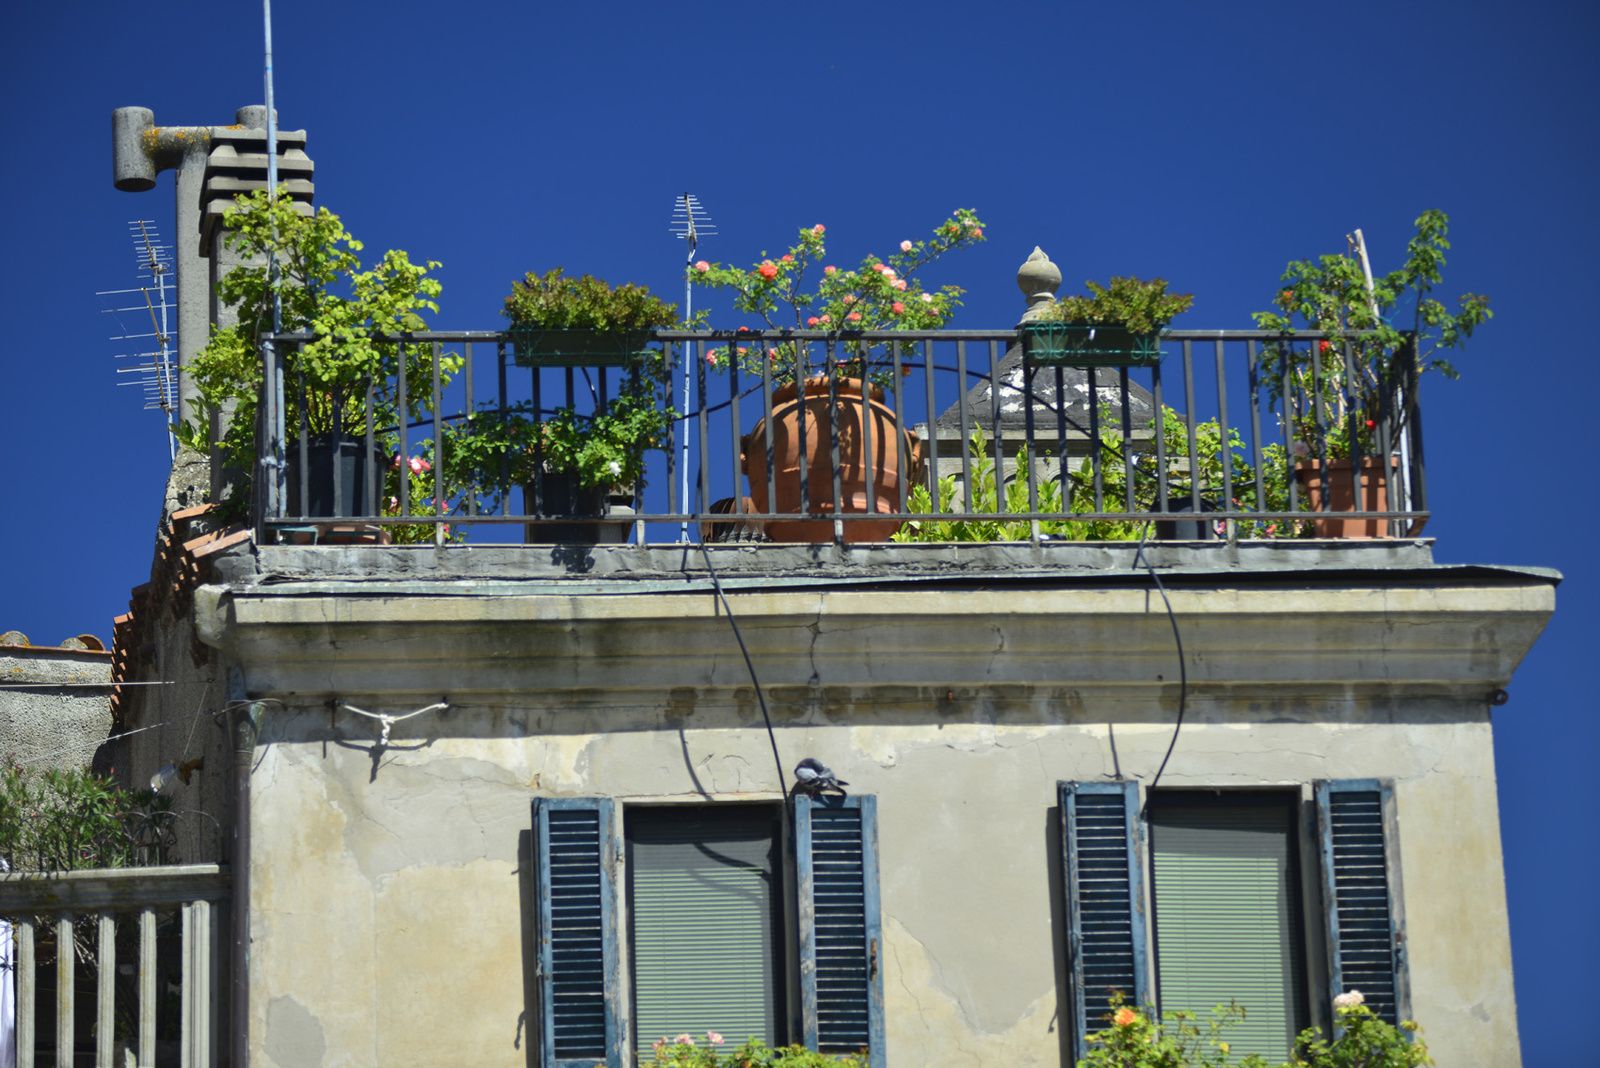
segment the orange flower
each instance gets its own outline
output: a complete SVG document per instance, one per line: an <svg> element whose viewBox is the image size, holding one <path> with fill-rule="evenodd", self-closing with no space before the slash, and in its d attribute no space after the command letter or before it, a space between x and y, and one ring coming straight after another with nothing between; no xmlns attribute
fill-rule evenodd
<svg viewBox="0 0 1600 1068"><path fill-rule="evenodd" d="M1137 1021L1138 1017L1136 1012L1130 1008L1126 1007L1122 1007L1116 1013L1113 1018L1116 1025L1125 1027L1131 1025Z"/></svg>

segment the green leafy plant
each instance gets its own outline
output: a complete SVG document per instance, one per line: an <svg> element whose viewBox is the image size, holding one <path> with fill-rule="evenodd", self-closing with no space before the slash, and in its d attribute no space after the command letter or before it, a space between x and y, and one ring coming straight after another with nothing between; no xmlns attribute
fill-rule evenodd
<svg viewBox="0 0 1600 1068"><path fill-rule="evenodd" d="M1193 304L1193 294L1167 294L1167 281L1160 278L1144 281L1132 276L1112 276L1109 287L1103 287L1091 280L1085 283L1090 292L1090 296L1074 295L1063 298L1045 310L1042 319L1082 325L1119 325L1136 334L1148 334L1159 330Z"/></svg>
<svg viewBox="0 0 1600 1068"><path fill-rule="evenodd" d="M1469 292L1462 295L1454 312L1430 296L1446 263L1448 218L1442 211L1428 210L1419 217L1402 267L1369 282L1360 260L1350 253L1290 262L1282 276L1275 309L1253 314L1259 329L1283 332L1285 338L1264 346L1257 359L1273 401L1293 426L1299 456L1326 450L1329 457L1348 457L1356 440L1366 455L1373 454L1378 423L1405 376L1436 370L1451 380L1459 376L1444 351L1460 348L1492 314L1487 297ZM1327 338L1299 344L1292 337L1297 327L1327 333ZM1406 412L1402 410L1393 419L1395 433L1405 424Z"/></svg>
<svg viewBox="0 0 1600 1068"><path fill-rule="evenodd" d="M767 329L803 329L839 333L846 339L855 332L927 330L944 326L960 302L961 288L951 285L926 291L915 273L947 253L985 240L982 223L970 209L958 209L924 241L903 240L888 258L867 255L857 269L847 270L824 264L826 228L821 224L799 230L797 243L782 255L761 254L761 261L747 270L701 260L690 267L690 279L696 285L733 290L736 311L761 317ZM707 352L707 364L721 371L737 358L745 372L757 376L769 365L776 383L792 382L799 343L785 342L775 345L722 348ZM843 377L866 377L882 386L892 377L892 353L887 343L848 339L838 370ZM815 291L807 291L807 274L817 270ZM904 359L916 359L916 347L901 346Z"/></svg>
<svg viewBox="0 0 1600 1068"><path fill-rule="evenodd" d="M506 298L503 313L515 326L540 326L550 328L581 328L602 331L628 332L679 325L678 307L650 294L647 287L630 283L614 287L602 280L587 274L575 277L563 274L563 268L556 267L542 274L528 272L524 280L513 283L512 294Z"/></svg>
<svg viewBox="0 0 1600 1068"><path fill-rule="evenodd" d="M432 411L431 346L380 341L377 336L424 329L423 311L437 311L438 281L427 276L439 263L414 264L405 251L389 250L372 269L363 270L357 254L363 247L326 208L304 216L286 196L261 191L240 195L228 214L225 244L250 264L230 271L217 285L219 299L238 313L236 325L216 330L189 369L199 393L199 418L175 429L183 444L208 452L211 420L227 423L218 448L243 481L227 501L232 517L242 513L257 461L257 413L262 380L260 341L272 329L274 297L280 302L283 332L315 334L313 341L280 352L285 372L285 432L292 443L303 427L311 437L365 433L369 387L379 447L391 452L399 440L395 430L400 419L417 420ZM441 356L441 377L446 383L463 362L458 355ZM406 411L399 411L399 377L406 378ZM270 253L276 259L275 271L265 263Z"/></svg>
<svg viewBox="0 0 1600 1068"><path fill-rule="evenodd" d="M1227 1029L1247 1017L1245 1008L1236 1003L1214 1008L1211 1019L1202 1025L1193 1012L1168 1011L1159 1018L1126 1005L1121 991L1112 994L1108 1026L1085 1037L1090 1053L1076 1063L1079 1068L1258 1068L1274 1068L1273 1062L1255 1053L1233 1061L1231 1045L1223 1036ZM1384 1022L1363 1005L1360 991L1349 991L1333 999L1339 1037L1327 1041L1316 1027L1305 1029L1296 1038L1291 1059L1279 1063L1275 1068L1417 1068L1434 1063L1417 1035L1421 1028L1407 1020L1397 1028Z"/></svg>
<svg viewBox="0 0 1600 1068"><path fill-rule="evenodd" d="M867 1068L869 1061L865 1055L859 1054L836 1056L818 1053L800 1045L774 1048L753 1037L738 1047L728 1047L720 1035L710 1032L703 1045L696 1042L693 1036L685 1033L672 1038L662 1038L652 1044L654 1059L649 1063L655 1068L838 1068L842 1065L852 1068Z"/></svg>
<svg viewBox="0 0 1600 1068"><path fill-rule="evenodd" d="M0 774L0 856L12 871L53 871L160 864L172 862L177 819L170 797L147 790L130 791L119 788L114 782L82 768L29 769L12 762Z"/></svg>
<svg viewBox="0 0 1600 1068"><path fill-rule="evenodd" d="M583 414L568 405L540 421L527 403L508 406L504 411L487 406L454 426L447 436L447 472L452 481L472 485L490 501L501 499L506 488L531 483L536 469L575 473L583 485L596 487L631 486L644 481L646 452L663 447L674 416L665 405L662 356L655 354L623 384L622 390L595 411Z"/></svg>

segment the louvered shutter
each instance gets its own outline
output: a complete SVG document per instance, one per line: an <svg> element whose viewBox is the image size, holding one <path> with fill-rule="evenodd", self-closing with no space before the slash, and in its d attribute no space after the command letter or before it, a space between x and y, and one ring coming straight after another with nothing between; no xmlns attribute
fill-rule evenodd
<svg viewBox="0 0 1600 1068"><path fill-rule="evenodd" d="M537 971L542 1062L548 1068L575 1068L599 1065L622 1068L622 1027L616 1006L621 997L618 961L616 892L617 844L614 839L613 803L607 798L536 798L533 804L537 863L538 954Z"/></svg>
<svg viewBox="0 0 1600 1068"><path fill-rule="evenodd" d="M884 1066L882 980L879 966L881 938L876 855L875 796L819 799L797 794L795 801L796 859L798 882L803 1037L807 1047L829 1055L867 1051L872 1068Z"/></svg>
<svg viewBox="0 0 1600 1068"><path fill-rule="evenodd" d="M1138 787L1131 782L1060 783L1069 961L1075 1058L1086 1056L1085 1035L1106 1026L1112 990L1121 991L1129 1003L1140 1007L1150 1002L1146 962L1147 910L1145 902L1141 837L1138 822Z"/></svg>
<svg viewBox="0 0 1600 1068"><path fill-rule="evenodd" d="M1359 989L1369 1010L1394 1025L1410 1015L1403 921L1400 912L1398 845L1391 783L1374 779L1320 781L1315 784L1324 884L1330 994Z"/></svg>

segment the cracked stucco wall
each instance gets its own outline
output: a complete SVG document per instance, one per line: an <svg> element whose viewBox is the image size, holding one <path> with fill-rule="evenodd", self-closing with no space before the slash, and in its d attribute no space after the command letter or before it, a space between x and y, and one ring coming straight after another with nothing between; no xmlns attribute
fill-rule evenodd
<svg viewBox="0 0 1600 1068"><path fill-rule="evenodd" d="M527 966L532 924L525 879L532 796L600 794L630 799L772 796L780 785L754 702L681 688L629 706L572 707L566 693L524 694L516 706L464 704L397 725L387 748L377 749L375 724L316 705L271 710L254 774L252 1049L265 1065L528 1064ZM1098 706L1007 693L902 693L878 702L793 701L778 722L778 744L786 764L814 755L878 800L887 1030L891 1065L1061 1065L1066 1057L1056 992L1064 976L1056 783L1125 775L1149 780L1171 737L1172 714L1161 689ZM1195 696L1163 786L1298 786L1331 777L1395 778L1414 1008L1440 1064L1518 1063L1488 714L1449 700L1397 702L1304 692L1265 701L1259 693ZM1319 927L1308 935L1320 962Z"/></svg>

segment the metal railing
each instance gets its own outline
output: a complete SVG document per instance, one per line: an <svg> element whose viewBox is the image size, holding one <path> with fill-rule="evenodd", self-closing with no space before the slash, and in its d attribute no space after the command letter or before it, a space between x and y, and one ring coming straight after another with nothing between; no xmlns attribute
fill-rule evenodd
<svg viewBox="0 0 1600 1068"><path fill-rule="evenodd" d="M231 886L228 874L214 864L164 867L0 874L0 922L13 925L4 935L14 940L16 993L16 1068L34 1068L42 1051L62 1068L77 1064L80 1029L91 1035L94 1065L122 1067L124 1051L133 1053L140 1068L168 1062L173 1052L182 1068L217 1065L223 1038L219 1006L227 975L223 925ZM92 1015L79 999L79 964L93 981ZM175 1020L164 1006L174 981L180 992ZM45 996L53 984L53 1042ZM40 948L54 956L54 968L40 966ZM118 945L128 948L132 960L124 961Z"/></svg>
<svg viewBox="0 0 1600 1068"><path fill-rule="evenodd" d="M914 536L974 540L1185 539L1417 534L1428 517L1416 369L1404 351L1382 379L1365 368L1358 345L1315 332L1173 330L1162 336L1162 360L1151 366L1089 368L1039 361L1014 331L866 332L656 330L673 378L660 396L678 398L687 372L695 400L675 416L637 485L604 488L614 540L678 542L694 527L704 539L882 541L895 526ZM309 335L279 335L266 350L253 516L262 540L416 540L444 544L470 529L470 540L595 541L595 517L537 461L524 488L488 471L468 486L449 473L471 413L523 414L534 423L568 407L582 419L605 406L635 371L618 367L530 366L505 333L422 332L376 338L389 373L354 381L336 398L304 392L295 357ZM873 404L845 380L864 372L877 383ZM788 404L775 391L796 379L813 383ZM863 484L846 470L853 457L872 473ZM825 450L821 461L784 456L814 446ZM881 483L886 466L907 476Z"/></svg>

